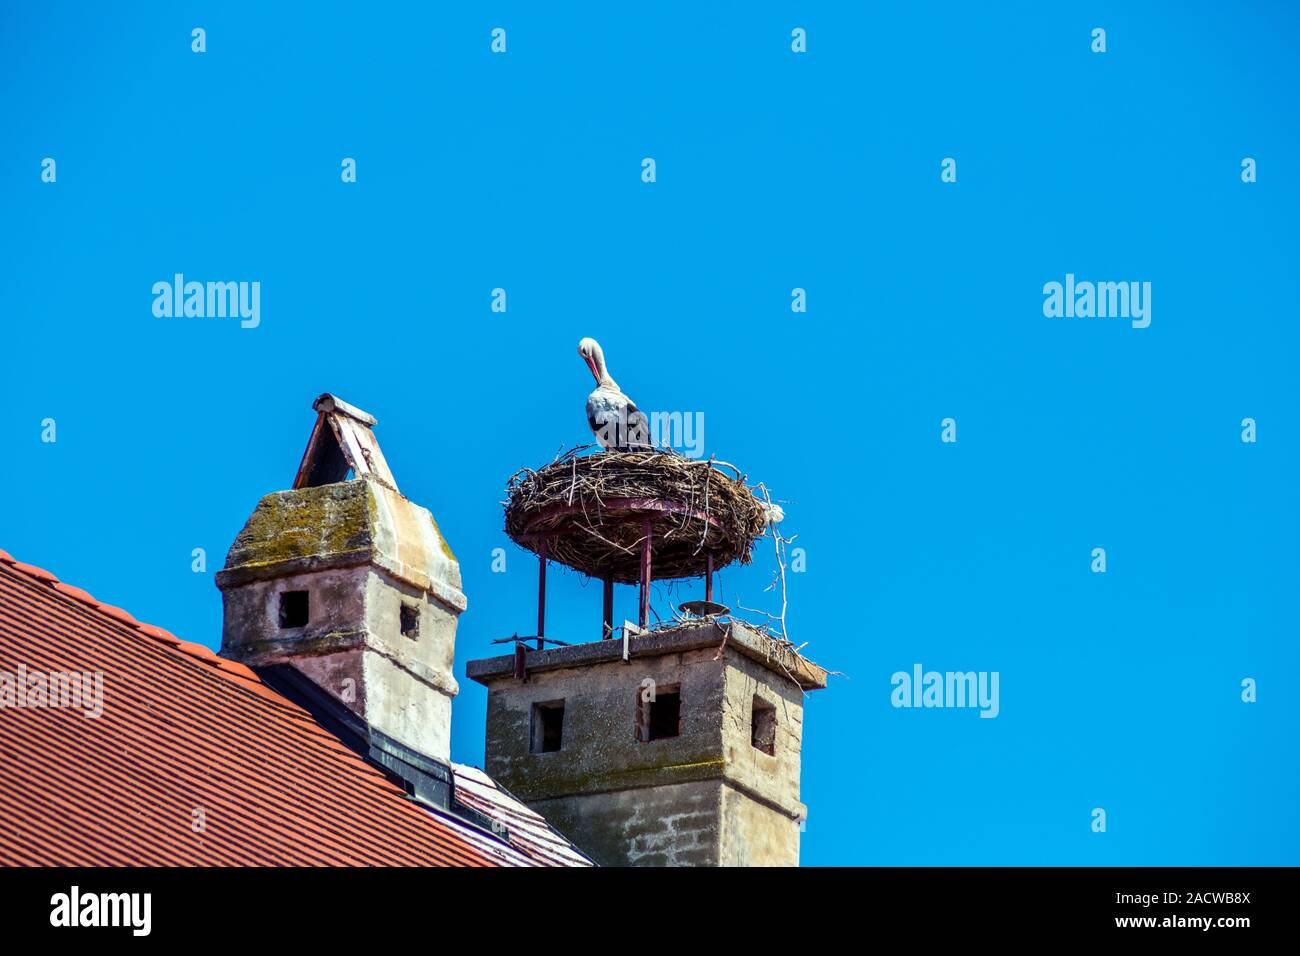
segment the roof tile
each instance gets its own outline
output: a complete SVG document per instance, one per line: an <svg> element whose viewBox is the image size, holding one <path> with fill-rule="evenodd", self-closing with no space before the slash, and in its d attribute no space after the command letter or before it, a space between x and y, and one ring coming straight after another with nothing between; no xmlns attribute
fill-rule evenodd
<svg viewBox="0 0 1300 956"><path fill-rule="evenodd" d="M252 672L136 619L0 551L0 669L13 673L21 663L31 671L102 673L103 714L92 718L85 709L10 707L0 710L0 759L6 767L6 786L0 789L0 865L452 865L491 866L523 862L521 854L439 816L411 799L394 783L320 727L305 710L266 687Z"/></svg>

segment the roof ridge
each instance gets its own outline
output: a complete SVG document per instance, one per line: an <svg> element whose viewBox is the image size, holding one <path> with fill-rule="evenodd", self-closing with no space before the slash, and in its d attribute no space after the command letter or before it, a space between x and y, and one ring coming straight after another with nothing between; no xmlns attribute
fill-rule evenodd
<svg viewBox="0 0 1300 956"><path fill-rule="evenodd" d="M83 589L63 582L55 575L46 569L19 561L6 551L0 548L0 565L5 565L26 576L48 585L60 595L92 608L110 619L131 629L195 661L210 665L211 669L236 685L253 692L297 714L299 710L268 686L249 667L222 657L204 645L183 640L162 627L142 622L122 608L102 602Z"/></svg>

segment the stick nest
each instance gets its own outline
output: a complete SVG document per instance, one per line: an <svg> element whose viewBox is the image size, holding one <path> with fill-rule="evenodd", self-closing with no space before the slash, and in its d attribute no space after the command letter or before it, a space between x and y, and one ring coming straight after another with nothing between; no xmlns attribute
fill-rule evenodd
<svg viewBox="0 0 1300 956"><path fill-rule="evenodd" d="M711 552L716 570L735 561L749 563L753 544L766 531L766 511L736 468L723 462L688 459L668 450L583 453L593 446L584 446L565 453L540 470L522 469L509 480L505 505L505 531L518 545L536 553L545 538L547 557L597 579L611 576L618 583L638 583L645 519L652 521L652 575L655 580L703 576Z"/></svg>

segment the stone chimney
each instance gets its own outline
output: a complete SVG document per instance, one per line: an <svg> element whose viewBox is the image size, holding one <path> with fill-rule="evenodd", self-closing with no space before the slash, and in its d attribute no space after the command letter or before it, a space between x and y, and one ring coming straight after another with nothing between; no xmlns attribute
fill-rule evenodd
<svg viewBox="0 0 1300 956"><path fill-rule="evenodd" d="M601 865L691 865L736 866L797 865L804 807L799 797L804 692L825 687L827 671L741 622L701 621L640 634L623 641L612 640L540 650L517 649L516 656L470 661L466 673L489 689L486 750L486 770Z"/></svg>
<svg viewBox="0 0 1300 956"><path fill-rule="evenodd" d="M451 703L459 688L453 676L455 631L459 614L466 608L458 564L429 511L401 496L373 433L375 418L327 394L313 404L318 416L292 489L267 495L258 504L229 551L224 568L215 576L224 601L223 655L253 667L287 664L376 730L427 757L448 761Z"/></svg>

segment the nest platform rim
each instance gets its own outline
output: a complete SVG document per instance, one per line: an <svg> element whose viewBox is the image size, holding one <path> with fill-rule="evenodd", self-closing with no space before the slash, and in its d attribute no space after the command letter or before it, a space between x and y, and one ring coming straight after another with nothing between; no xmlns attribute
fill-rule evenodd
<svg viewBox="0 0 1300 956"><path fill-rule="evenodd" d="M520 547L567 567L593 578L610 578L618 583L636 583L640 576L640 552L647 520L651 525L651 562L653 579L666 580L703 576L712 564L714 571L735 562L748 563L754 545L767 528L762 506L736 467L713 459L689 459L669 451L604 451L583 455L584 446L562 454L541 469L522 469L509 481L505 506L507 535Z"/></svg>

